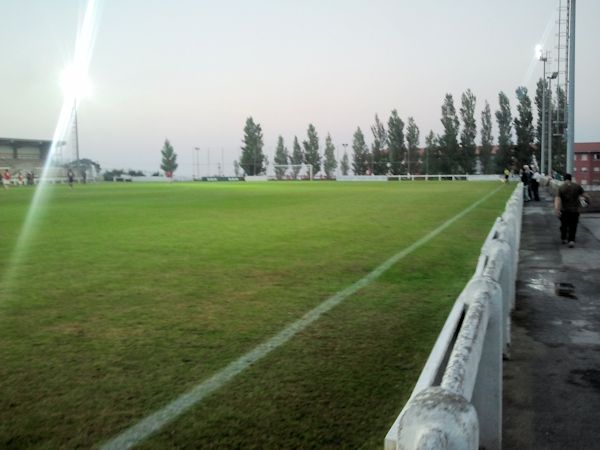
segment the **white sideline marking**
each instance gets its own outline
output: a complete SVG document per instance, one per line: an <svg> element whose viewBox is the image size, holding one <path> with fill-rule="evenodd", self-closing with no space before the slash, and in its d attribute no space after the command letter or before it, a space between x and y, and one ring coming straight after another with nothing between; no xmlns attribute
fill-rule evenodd
<svg viewBox="0 0 600 450"><path fill-rule="evenodd" d="M415 250L429 241L497 192L502 186L496 189L406 248L391 257L364 277L346 288L333 295L277 334L229 364L209 378L196 386L159 410L143 419L100 447L103 450L128 449L141 442L199 402L208 395L220 388L248 367L291 339L291 338L317 320L320 316L329 311L348 297L375 280L396 263Z"/></svg>

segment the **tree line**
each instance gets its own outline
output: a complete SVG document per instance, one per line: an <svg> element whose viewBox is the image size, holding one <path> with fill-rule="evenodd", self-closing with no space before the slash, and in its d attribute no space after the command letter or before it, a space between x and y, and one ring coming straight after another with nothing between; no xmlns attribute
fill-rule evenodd
<svg viewBox="0 0 600 450"><path fill-rule="evenodd" d="M564 171L566 145L564 135L565 122L560 111L565 111L566 97L564 91L558 88L555 100L548 88L546 80L540 79L537 84L535 103L538 111L535 128L531 101L527 88L522 86L515 89L516 103L516 114L513 118L509 97L503 92L498 93L498 109L494 114L498 131L496 145L493 133L492 111L486 99L479 120L479 130L476 115L477 98L469 88L462 94L458 111L452 93L445 94L441 109L442 134L436 134L431 129L425 137L424 147L420 147L420 130L412 116L405 123L394 108L385 124L375 113L374 123L370 128L372 135L372 145L367 145L365 135L359 126L353 134L351 161L345 146L339 162L330 132L326 134L322 155L317 130L312 123L308 125L306 137L302 142L294 135L291 152L286 145L283 136L278 136L273 163L277 166L291 164L295 165L304 164L312 166L313 174L321 173L328 178L333 178L339 163L341 174L348 175L351 171L356 175L449 174L471 174L477 172L487 174L501 173L504 169L517 170L525 164L531 164L540 161L543 92L546 92L547 115L553 117L553 167L558 171ZM237 174L241 170L248 175L259 175L265 173L270 162L265 154L262 126L249 116L245 124L240 159L234 163ZM276 177L282 177L286 169L275 167ZM475 144L478 132L480 136L480 145ZM298 174L299 169L294 169L294 179Z"/></svg>

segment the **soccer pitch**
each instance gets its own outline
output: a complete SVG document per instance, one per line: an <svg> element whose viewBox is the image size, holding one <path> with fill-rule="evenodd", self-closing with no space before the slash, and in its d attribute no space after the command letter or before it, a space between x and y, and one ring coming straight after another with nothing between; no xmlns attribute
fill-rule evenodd
<svg viewBox="0 0 600 450"><path fill-rule="evenodd" d="M0 192L0 334L0 448L97 448L198 385L278 333L322 303L367 276L384 263L482 199L479 204L313 322L139 444L139 448L381 448L385 434L406 401L451 306L474 271L482 243L514 189L487 182L332 183L324 182L274 182L270 183L118 184L51 186L15 267L8 267L34 190L23 188Z"/></svg>

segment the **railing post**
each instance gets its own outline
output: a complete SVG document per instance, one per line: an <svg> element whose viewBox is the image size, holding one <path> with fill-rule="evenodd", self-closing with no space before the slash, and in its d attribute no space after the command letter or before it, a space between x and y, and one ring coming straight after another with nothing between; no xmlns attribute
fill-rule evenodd
<svg viewBox="0 0 600 450"><path fill-rule="evenodd" d="M498 450L502 448L502 377L503 331L503 310L502 289L498 283L486 277L475 277L470 283L473 289L483 290L489 294L490 315L478 369L476 381L471 401L477 412L480 438L479 447L488 450Z"/></svg>
<svg viewBox="0 0 600 450"><path fill-rule="evenodd" d="M474 407L463 397L438 386L428 388L418 394L407 404L405 413L401 419L398 430L397 450L421 449L474 450L479 449L479 431L477 415Z"/></svg>

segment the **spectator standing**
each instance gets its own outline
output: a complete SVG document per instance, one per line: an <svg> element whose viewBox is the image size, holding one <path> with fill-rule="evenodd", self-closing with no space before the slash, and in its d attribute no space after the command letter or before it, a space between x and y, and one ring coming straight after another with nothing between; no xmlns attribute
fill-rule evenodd
<svg viewBox="0 0 600 450"><path fill-rule="evenodd" d="M580 196L584 196L589 203L589 196L585 194L583 188L578 184L572 181L572 176L568 173L564 175L564 182L559 188L554 202L555 212L561 223L560 230L562 244L568 244L570 248L574 247L579 218Z"/></svg>
<svg viewBox="0 0 600 450"><path fill-rule="evenodd" d="M539 184L542 177L537 168L538 167L534 167L533 169L533 173L531 176L530 184L531 188L531 192L535 201L540 201L539 194Z"/></svg>
<svg viewBox="0 0 600 450"><path fill-rule="evenodd" d="M528 165L524 165L522 170L521 173L521 180L523 184L523 189L524 201L527 202L531 200L531 194L530 190L531 188L530 184L531 180L531 173Z"/></svg>
<svg viewBox="0 0 600 450"><path fill-rule="evenodd" d="M4 189L8 189L11 181L11 175L9 170L7 169L6 169L3 174L2 178L2 182Z"/></svg>
<svg viewBox="0 0 600 450"><path fill-rule="evenodd" d="M69 169L67 174L68 178L68 182L70 187L73 188L74 178L74 174L72 170L70 169Z"/></svg>

